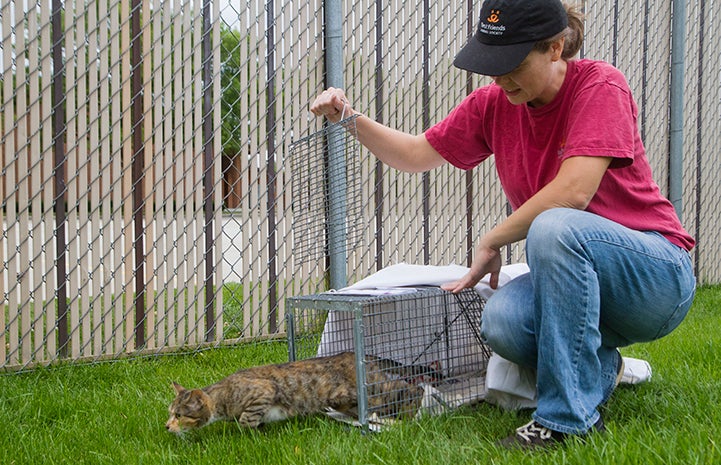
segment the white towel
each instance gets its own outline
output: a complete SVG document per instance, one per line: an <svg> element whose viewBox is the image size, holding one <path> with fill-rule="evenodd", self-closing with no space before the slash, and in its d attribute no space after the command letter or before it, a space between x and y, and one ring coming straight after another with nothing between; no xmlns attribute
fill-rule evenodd
<svg viewBox="0 0 721 465"><path fill-rule="evenodd" d="M505 409L512 410L527 408L535 408L537 403L536 394L536 375L534 370L520 366L493 353L489 361L486 374L486 386L485 401ZM644 360L627 357L623 357L624 369L620 384L639 384L650 380L652 376L652 370L650 364Z"/></svg>
<svg viewBox="0 0 721 465"><path fill-rule="evenodd" d="M453 264L443 266L419 265L400 263L382 269L350 286L336 291L345 294L354 294L357 290L359 294L374 293L401 293L405 291L398 288L407 288L415 286L438 286L460 279L469 271L468 267ZM511 280L529 271L527 264L523 263L502 266L499 276L498 289ZM486 275L475 287L481 296L487 299L494 291L489 284L491 275Z"/></svg>

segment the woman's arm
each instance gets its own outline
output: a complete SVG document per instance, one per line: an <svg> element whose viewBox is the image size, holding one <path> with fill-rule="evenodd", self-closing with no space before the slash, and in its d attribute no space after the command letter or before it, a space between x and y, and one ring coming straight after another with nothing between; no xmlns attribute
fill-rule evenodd
<svg viewBox="0 0 721 465"><path fill-rule="evenodd" d="M522 205L505 220L486 234L482 240L487 246L497 249L525 238L532 222L540 213L548 209L561 207L585 210L594 196L607 169L612 159L608 157L593 157L575 156L567 159L563 162L555 178Z"/></svg>
<svg viewBox="0 0 721 465"><path fill-rule="evenodd" d="M360 143L366 147L381 161L385 164L399 170L409 172L424 172L443 165L446 161L430 144L426 139L424 134L412 135L387 127L353 110L350 105L343 91L339 89L329 88L316 98L311 107L311 111L318 116L325 116L330 122L337 123L342 118L358 115L354 125L354 132Z"/></svg>
<svg viewBox="0 0 721 465"><path fill-rule="evenodd" d="M470 271L460 280L441 286L447 290L458 292L462 289L475 286L487 273L491 273L490 285L494 289L497 285L501 265L500 250L503 246L525 239L532 222L539 214L548 209L561 207L585 210L595 194L612 159L608 157L577 156L566 159L562 164L555 178L503 221L482 237L477 247Z"/></svg>

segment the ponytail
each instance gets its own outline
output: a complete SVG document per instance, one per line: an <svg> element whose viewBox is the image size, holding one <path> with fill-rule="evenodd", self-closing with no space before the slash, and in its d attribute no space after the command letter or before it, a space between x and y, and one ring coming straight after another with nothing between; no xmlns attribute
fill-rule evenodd
<svg viewBox="0 0 721 465"><path fill-rule="evenodd" d="M584 21L584 15L576 5L572 5L564 4L568 17L568 26L564 32L566 38L562 55L563 59L568 60L574 57L580 50L583 44L585 28Z"/></svg>
<svg viewBox="0 0 721 465"><path fill-rule="evenodd" d="M565 38L564 47L561 58L565 60L569 60L578 54L583 44L585 28L584 21L585 18L578 6L565 3L564 4L568 18L568 25L564 30L552 37L540 41L535 44L533 50L541 52L545 52L549 50L552 43L562 38Z"/></svg>

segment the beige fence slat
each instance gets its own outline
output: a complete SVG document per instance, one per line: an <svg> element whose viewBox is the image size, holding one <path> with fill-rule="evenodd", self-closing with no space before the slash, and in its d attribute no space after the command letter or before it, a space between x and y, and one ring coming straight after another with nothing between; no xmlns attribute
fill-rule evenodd
<svg viewBox="0 0 721 465"><path fill-rule="evenodd" d="M202 0L196 0L194 11L198 12L194 18L192 27L193 49L191 55L193 59L192 70L193 74L192 85L192 115L190 119L193 124L192 156L193 177L195 181L193 198L195 231L193 238L192 245L194 252L194 277L192 286L194 297L195 319L193 323L194 340L197 344L205 341L205 295L206 269L204 260L205 244L204 191L204 179L203 120L203 46L203 33Z"/></svg>
<svg viewBox="0 0 721 465"><path fill-rule="evenodd" d="M179 80L182 84L182 113L180 117L182 130L181 143L181 163L183 175L181 181L183 185L182 208L180 216L182 232L182 257L179 257L179 264L183 270L183 279L178 290L184 295L181 301L184 315L184 344L194 344L192 323L195 321L196 309L194 301L194 281L195 272L193 240L196 226L194 221L195 207L192 202L196 185L194 167L195 163L192 143L194 130L192 118L193 105L192 78L192 33L191 18L187 15L182 15L181 27L183 31L180 49L184 58L182 67L179 71Z"/></svg>
<svg viewBox="0 0 721 465"><path fill-rule="evenodd" d="M166 117L167 122L166 145L169 149L166 160L167 166L167 171L172 176L166 176L166 195L169 201L167 227L171 240L174 245L168 252L168 259L169 287L173 290L169 300L169 315L168 330L169 338L175 345L182 344L182 336L178 332L177 326L182 320L182 316L177 309L180 303L177 292L180 280L178 274L177 259L178 249L177 245L178 241L176 213L180 208L179 194L176 185L180 183L180 168L175 164L176 157L180 154L176 140L176 128L177 121L175 117L177 110L174 104L173 108L169 108ZM167 102L176 102L177 91L173 88L180 84L176 77L176 70L173 59L169 57L166 63L167 70L166 93ZM170 8L168 10L166 28L168 27L167 42L173 50L177 49L176 40L171 33L173 29L177 30L176 17Z"/></svg>
<svg viewBox="0 0 721 465"><path fill-rule="evenodd" d="M87 163L90 185L88 189L88 197L91 208L89 215L89 225L90 231L88 240L90 257L88 273L91 279L90 300L88 304L87 320L91 323L91 333L86 344L93 355L102 355L103 340L102 333L103 304L102 297L102 275L101 271L102 257L101 233L102 231L100 206L101 202L100 189L100 180L98 176L101 172L100 157L102 153L100 149L100 139L103 128L99 123L99 112L100 104L98 58L99 53L98 32L97 3L93 0L88 2L87 16L88 42L88 63L87 67L88 81L88 140L90 152Z"/></svg>
<svg viewBox="0 0 721 465"><path fill-rule="evenodd" d="M695 178L694 185L702 202L698 207L700 222L698 234L699 249L692 253L699 255L700 269L698 280L704 284L721 283L721 266L717 266L721 258L721 207L718 201L721 188L721 172L718 168L718 136L721 132L721 121L718 117L718 103L721 98L721 86L719 86L717 70L721 69L721 56L718 52L718 39L721 35L721 27L718 21L709 19L709 15L717 14L717 9L712 12L707 5L703 32L705 39L704 52L700 58L703 68L701 75L702 80L700 118L700 134L702 138L699 154L700 158L688 156L687 162L696 169L693 178L700 177L701 188L697 187ZM692 230L692 221L686 220L687 229ZM695 189L687 188L686 192L695 192Z"/></svg>
<svg viewBox="0 0 721 465"><path fill-rule="evenodd" d="M271 224L268 217L268 210L271 200L269 191L273 182L274 191L277 196L277 182L269 179L269 141L270 135L265 133L265 138L262 143L263 149L263 156L259 157L260 165L260 182L262 195L261 210L264 216L261 220L262 229L267 235L271 228L275 228L275 250L272 250L268 242L264 241L262 247L266 265L260 275L260 282L258 287L261 306L256 334L260 336L267 335L269 330L269 322L272 310L270 297L271 287L271 279L277 279L278 263L277 249L279 241L277 230L278 218L275 214L275 224ZM275 81L272 95L265 91L265 106L272 102L274 109L274 120L272 124L274 132L272 138L275 145L274 162L277 167L279 144L279 133L281 133L279 103L281 96L281 89L280 82L282 74L280 70L280 38L278 32L278 8L274 8L274 17L268 18L267 8L265 13L267 25L269 20L275 25L274 42L266 45L273 48L274 57L273 70L269 68L269 63L264 62L264 76L269 76L273 71ZM269 266L272 257L275 262L276 277L271 276ZM263 110L266 116L262 127L268 127L268 120L267 110ZM272 208L278 209L274 204ZM278 199L272 199L273 203ZM268 55L271 50L267 50Z"/></svg>
<svg viewBox="0 0 721 465"><path fill-rule="evenodd" d="M124 345L125 310L127 306L125 299L126 278L125 251L123 240L124 229L123 214L123 181L122 162L123 148L122 133L121 82L121 61L120 40L109 40L110 52L110 87L107 95L111 99L110 118L111 137L110 152L111 167L109 181L112 197L112 215L110 222L112 229L110 236L111 249L113 253L112 265L113 281L113 305L114 313L109 334L113 336L113 353L122 353ZM115 35L120 34L120 14L127 18L127 12L118 13L119 4L113 2L108 9L110 20L110 31Z"/></svg>
<svg viewBox="0 0 721 465"><path fill-rule="evenodd" d="M178 30L175 13L169 4L165 4L163 11L163 42L165 51L162 67L163 81L164 85L163 100L167 102L176 102L172 105L167 105L163 112L163 145L162 166L165 171L162 186L164 225L163 235L166 243L163 249L163 269L166 292L164 331L166 331L166 343L173 347L182 343L178 331L178 324L182 322L179 309L180 303L178 292L179 284L177 261L177 248L178 240L176 214L179 210L181 204L178 198L178 193L176 185L180 183L180 168L176 162L176 157L180 155L176 141L176 112L180 111L179 102L175 101L177 92L174 88L182 83L175 76L177 66L173 66L178 58L171 51L177 50L177 36L171 31Z"/></svg>
<svg viewBox="0 0 721 465"><path fill-rule="evenodd" d="M89 12L93 8L87 8L80 17L79 23L83 24L76 29L79 56L78 63L80 71L78 86L79 103L78 108L78 127L79 139L78 156L79 216L80 222L78 226L79 238L79 275L81 280L80 301L81 306L82 348L83 355L87 357L93 355L94 344L93 317L93 305L91 301L94 297L92 290L91 273L94 268L92 252L92 248L87 245L91 243L93 222L90 214L91 192L93 179L96 172L91 170L91 161L96 145L89 146L90 132L95 132L90 125L89 118L91 93L94 89L89 84L91 69L89 60L91 47L87 41L90 30L85 28ZM84 3L83 10L91 5Z"/></svg>
<svg viewBox="0 0 721 465"><path fill-rule="evenodd" d="M279 41L277 45L276 63L293 63L298 65L291 68L283 78L292 92L280 92L276 102L277 125L281 128L276 146L276 158L275 162L277 183L275 207L276 223L276 296L284 294L286 284L293 279L288 264L291 252L286 235L288 222L286 204L289 199L284 186L290 186L290 178L286 170L288 166L285 162L290 136L293 132L294 121L297 121L296 114L300 109L300 102L295 103L295 96L301 85L297 78L298 70L301 66L300 56L304 49L299 46L300 36L297 22L302 14L298 7L294 4L290 15L290 5L286 3L279 6L277 25L284 25L287 32L288 41ZM276 331L284 331L284 304L283 299L277 299L275 313Z"/></svg>
<svg viewBox="0 0 721 465"><path fill-rule="evenodd" d="M44 341L43 307L42 302L46 301L43 285L43 277L45 269L43 251L43 223L42 200L40 195L44 181L41 160L45 153L41 144L40 105L40 68L39 49L41 45L40 40L37 5L31 5L28 11L28 100L29 128L28 141L29 147L28 154L29 164L31 209L30 216L32 250L30 258L32 265L32 279L30 304L33 308L32 322L32 336L28 335L31 342L33 358L39 361L46 360Z"/></svg>
<svg viewBox="0 0 721 465"><path fill-rule="evenodd" d="M9 47L3 47L2 60L2 95L3 115L0 119L0 133L2 137L0 141L0 166L4 170L11 166L12 155L13 151L9 151L8 138L12 136L12 121L8 121L12 114L7 111L6 106L13 95L12 80L11 51ZM10 273L3 268L3 276L0 276L0 360L3 364L7 363L8 334L6 317L10 308L6 293L9 289L9 281L6 286L6 278ZM0 245L0 263L4 267L7 259L5 247L5 238L10 226L9 220L5 217L4 210L0 208L0 223L3 229L3 241ZM9 13L5 12L9 10L9 2L3 1L0 7L2 13L0 20L3 30L9 30ZM3 204L10 202L10 187L9 180L4 179L0 186L0 198Z"/></svg>
<svg viewBox="0 0 721 465"><path fill-rule="evenodd" d="M102 343L106 352L114 353L114 337L116 300L120 296L116 293L120 279L114 276L118 265L114 255L115 247L115 228L113 224L113 194L116 190L112 173L114 158L112 137L114 133L115 119L111 117L110 103L114 100L111 94L112 85L110 73L110 63L113 57L113 48L109 43L108 32L114 30L115 25L111 17L109 30L104 29L99 35L99 55L100 99L103 103L100 108L99 128L104 128L100 142L98 158L102 167L100 179L102 198L100 205L103 236L99 252L102 262L101 272L102 280L102 305L99 306L102 313ZM98 18L104 22L108 16L107 2L101 0L98 4Z"/></svg>
<svg viewBox="0 0 721 465"><path fill-rule="evenodd" d="M77 174L78 202L77 209L78 221L77 225L78 251L77 273L80 287L78 291L80 315L80 349L83 356L87 357L92 355L92 347L91 313L89 273L92 268L90 252L87 246L90 236L89 231L90 223L88 203L88 194L90 189L88 185L89 177L95 174L89 171L88 158L88 92L87 83L88 63L87 57L89 52L86 41L86 26L85 1L78 6L78 12L75 30L78 72L77 79L77 95L78 101L76 118L77 122Z"/></svg>
<svg viewBox="0 0 721 465"><path fill-rule="evenodd" d="M168 60L167 101L175 103L167 115L168 121L168 146L172 148L169 156L167 168L172 175L168 180L166 194L171 204L168 221L168 230L174 245L168 254L169 262L168 270L173 294L170 302L171 308L169 309L171 316L168 327L169 337L177 345L182 345L184 337L180 326L184 323L179 308L182 304L182 295L178 294L182 281L182 270L179 269L178 258L181 254L178 220L182 205L182 166L180 162L181 144L178 140L180 129L179 125L182 101L179 101L179 89L182 83L177 75L178 71L177 58ZM173 50L177 50L180 39L169 31L180 31L179 18L169 7L168 16L168 44L172 44Z"/></svg>
<svg viewBox="0 0 721 465"><path fill-rule="evenodd" d="M175 231L176 245L174 249L175 263L174 263L176 298L177 305L175 310L177 317L175 330L180 344L184 344L186 339L185 328L187 324L187 318L185 312L180 312L180 308L184 308L186 303L184 289L187 281L183 259L186 255L185 246L185 235L182 223L185 219L185 174L183 132L183 97L184 93L182 75L184 64L182 59L174 59L174 92L173 101L177 103L174 115L174 127L179 128L174 138L175 152L175 171L176 181L174 187L174 197L177 207L173 220ZM183 31L180 14L174 15L174 31ZM182 47L182 32L174 44L174 48Z"/></svg>
<svg viewBox="0 0 721 465"><path fill-rule="evenodd" d="M255 245L253 257L254 269L251 293L251 302L258 302L257 308L253 310L251 327L250 325L248 336L259 336L263 334L263 324L268 313L268 282L267 265L269 261L267 242L268 225L262 209L267 205L267 198L262 194L257 202L252 203L257 206L251 214L252 221L257 226L250 234L251 241ZM258 166L266 161L256 153L252 160L256 168L250 171L257 173L257 187L260 192L267 192L267 186L264 167L258 169Z"/></svg>
<svg viewBox="0 0 721 465"><path fill-rule="evenodd" d="M173 232L175 243L173 251L173 268L175 297L173 310L176 316L175 325L173 329L176 334L177 342L181 346L185 344L186 338L187 315L185 311L185 295L183 291L186 282L183 258L185 254L185 238L183 224L184 220L185 186L185 169L183 153L183 93L182 68L184 64L178 58L174 59L173 80L174 95L173 100L176 104L173 116L173 127L175 128L173 141L174 145L173 165L175 177L172 189L174 202L176 206L173 215ZM182 31L181 18L176 10L173 16L173 31ZM182 33L180 37L176 37L173 46L175 50L182 48Z"/></svg>
<svg viewBox="0 0 721 465"><path fill-rule="evenodd" d="M266 127L265 111L261 110L258 98L248 102L246 121L257 122L248 134L248 159L244 172L248 172L248 183L247 203L247 214L246 227L242 235L243 239L248 245L245 249L248 269L247 280L243 283L244 303L255 302L255 308L244 304L244 336L253 336L259 334L258 329L261 325L263 309L266 301L260 288L267 279L263 262L268 263L261 244L261 234L268 234L261 219L262 197L257 193L264 192L264 184L260 153L265 150L261 131L257 128ZM255 89L260 94L266 91L262 84L266 76L265 58L267 49L259 30L263 17L253 2L248 5L251 24L251 33L246 60L249 66L249 79L241 75L241 83ZM246 47L241 40L241 51ZM245 160L247 155L243 154L240 159ZM244 57L241 52L241 64Z"/></svg>
<svg viewBox="0 0 721 465"><path fill-rule="evenodd" d="M196 65L201 55L201 50L196 47L196 41L201 34L193 17L186 17L187 27L186 47L189 51L187 62L185 69L187 88L185 95L187 104L185 120L187 129L186 138L186 153L188 157L188 183L189 187L187 200L189 229L190 233L187 238L188 248L187 262L189 271L187 288L188 302L191 313L188 323L189 340L194 344L203 340L199 335L197 325L201 318L202 304L199 299L202 295L201 291L203 270L198 257L199 251L202 247L202 201L198 204L198 193L202 199L202 150L198 150L197 136L202 134L196 121L197 104L203 103L196 99L197 93L198 80L200 71Z"/></svg>
<svg viewBox="0 0 721 465"><path fill-rule="evenodd" d="M152 349L156 347L155 330L157 313L156 298L157 282L154 276L155 265L154 242L154 231L157 226L157 219L153 202L153 192L156 182L153 170L154 153L153 148L153 133L154 127L153 114L153 87L154 69L152 39L152 33L153 15L150 6L151 0L143 0L141 7L142 58L143 106L143 142L144 146L143 201L144 236L145 276L144 282L145 286L145 348Z"/></svg>
<svg viewBox="0 0 721 465"><path fill-rule="evenodd" d="M156 75L154 79L154 122L155 126L153 148L156 157L153 165L156 181L153 193L157 219L154 252L156 256L155 276L158 293L156 297L157 304L156 327L158 344L170 344L173 333L170 329L170 321L173 317L172 308L172 296L168 263L170 254L168 230L170 222L170 208L168 200L170 194L168 178L173 178L168 166L168 160L172 160L172 145L168 143L170 128L168 109L159 103L167 101L171 79L169 70L170 60L167 51L170 45L169 30L169 7L164 5L154 10L153 25L155 44L153 50L153 59Z"/></svg>
<svg viewBox="0 0 721 465"><path fill-rule="evenodd" d="M196 320L197 306L194 300L195 290L194 278L196 273L196 268L193 262L194 254L194 241L196 226L195 221L194 192L197 185L194 177L195 155L192 144L194 127L192 118L193 114L192 67L192 27L190 15L182 15L183 38L181 48L184 57L181 76L183 91L182 96L183 100L182 123L183 127L182 136L183 181L184 187L182 220L183 224L183 249L182 264L185 275L180 289L184 297L182 301L185 309L185 341L189 344L195 343L192 323Z"/></svg>
<svg viewBox="0 0 721 465"><path fill-rule="evenodd" d="M248 147L237 154L224 154L232 157L231 170L237 167L238 171L237 183L247 188L239 193L238 215L233 215L231 220L240 222L239 237L233 238L232 244L240 249L239 260L231 266L250 271L244 274L246 278L241 287L242 294L234 298L241 300L242 316L241 321L232 321L235 326L241 326L241 335L245 336L245 330L252 318L253 310L249 304L252 291L252 279L254 255L252 251L252 237L251 232L252 214L249 210L251 191L250 177L246 182L246 173L250 176L249 154L253 152L252 138L250 132L250 128L246 123L251 120L251 108L250 99L242 98L238 104L240 113L239 137L241 141L247 141ZM237 51L233 51L233 55L238 57L241 69L248 67L248 75L242 73L238 76L240 89L248 89L251 84L249 76L258 76L255 68L255 60L252 60L252 44L256 43L253 24L255 16L254 3L246 1L239 13L239 22L241 26L236 32L240 37ZM230 186L229 193L236 192L236 186ZM230 245L222 244L224 249ZM252 24L246 29L245 24ZM243 30L247 35L247 41L245 36Z"/></svg>
<svg viewBox="0 0 721 465"><path fill-rule="evenodd" d="M173 136L173 115L172 108L169 104L165 109L163 115L163 161L162 165L165 172L163 179L164 230L163 237L167 238L166 242L171 245L175 239L174 230L173 211L176 204L175 200L174 183L176 178L174 165L175 147ZM166 341L171 346L176 346L178 342L176 327L177 322L176 313L176 301L177 297L174 293L177 280L174 263L174 247L164 248L164 259L163 268L165 275L166 288L169 289L166 300L166 317L165 328L167 332ZM172 54L165 54L163 64L163 79L164 87L163 100L169 102L173 102L172 84L174 80L174 71L172 65ZM166 50L171 49L174 44L172 40L173 16L169 5L164 8L163 23L163 43Z"/></svg>
<svg viewBox="0 0 721 465"><path fill-rule="evenodd" d="M122 47L121 52L121 80L122 142L123 178L122 186L123 198L123 211L124 265L124 280L126 285L124 289L125 311L125 341L126 351L130 352L137 348L135 342L135 303L134 298L138 290L135 284L135 261L134 240L133 189L132 166L134 154L134 148L132 142L132 132L133 128L132 111L131 40L131 29L130 25L131 13L131 2L127 0L120 0L120 34Z"/></svg>
<svg viewBox="0 0 721 465"><path fill-rule="evenodd" d="M252 310L252 318L248 336L257 336L262 334L262 323L267 313L267 278L266 267L269 258L267 254L267 241L261 240L261 235L267 236L267 225L264 221L265 215L264 210L267 204L267 200L263 194L258 194L267 192L265 173L265 152L267 148L267 142L263 139L264 131L258 131L251 135L250 170L251 185L249 186L250 198L250 215L252 228L246 237L255 245L250 250L254 268L251 279L250 300L258 303L256 309ZM268 53L265 41L261 41L256 51L259 65L256 69L255 77L262 83L267 77L267 66L264 60ZM251 120L258 118L258 128L267 128L267 114L265 110L261 110L261 103L257 101L251 104ZM258 90L260 94L265 94L266 90L261 83ZM259 14L258 18L263 17Z"/></svg>
<svg viewBox="0 0 721 465"><path fill-rule="evenodd" d="M79 226L79 220L77 211L79 186L78 153L80 144L77 123L78 111L76 105L78 94L78 85L77 72L83 72L78 66L78 53L66 54L65 68L66 82L65 94L66 98L66 141L67 169L66 173L67 181L67 203L68 207L66 228L68 277L69 315L68 325L70 348L68 352L73 359L80 356L81 339L80 323L81 301L79 295L81 288L79 249L79 239L76 233ZM65 50L75 50L76 46L75 37L75 23L78 19L75 15L76 8L82 8L81 4L70 0L66 2L65 29Z"/></svg>
<svg viewBox="0 0 721 465"><path fill-rule="evenodd" d="M17 276L17 284L19 288L19 294L21 326L21 361L25 363L30 362L33 358L31 330L32 317L30 300L31 272L33 261L30 255L30 246L29 241L31 236L30 225L30 180L28 176L29 168L28 128L27 71L25 66L16 66L15 109L17 175L17 185L18 229L19 235L18 240L19 270ZM25 14L22 8L15 8L15 25L16 33L15 38L16 64L19 60L24 63L27 51Z"/></svg>
<svg viewBox="0 0 721 465"><path fill-rule="evenodd" d="M222 213L223 195L222 151L221 108L221 91L220 78L216 76L213 80L213 100L214 109L213 113L214 143L213 153L215 158L214 169L215 194L214 198L215 212L215 235L214 239L215 251L215 264L216 276L214 280L216 287L216 304L215 308L216 314L216 342L224 339L223 284L223 254L222 231L223 217ZM220 44L220 16L218 8L213 8L212 44ZM213 70L220 70L220 62L221 58L220 47L213 47Z"/></svg>
<svg viewBox="0 0 721 465"><path fill-rule="evenodd" d="M688 66L685 75L685 103L687 117L684 127L684 192L695 192L695 196L683 197L683 221L686 228L697 239L697 249L691 252L699 271L697 279L700 284L718 283L721 269L718 265L721 254L721 237L719 223L721 216L717 200L721 186L721 175L718 168L718 136L721 132L721 124L718 117L718 103L721 92L718 86L718 73L720 57L718 53L718 46L709 39L720 35L717 21L708 18L714 7L707 3L692 2L687 12L686 35L686 62ZM702 18L701 11L702 5L705 11L706 21L697 19ZM712 90L709 83L716 83ZM696 74L689 71L696 68Z"/></svg>
<svg viewBox="0 0 721 465"><path fill-rule="evenodd" d="M151 83L152 87L152 94L156 98L155 102L151 102L152 120L151 146L152 162L149 167L152 171L154 182L147 196L153 206L153 240L152 245L153 265L147 268L153 272L148 280L154 282L155 294L149 301L149 312L155 314L154 326L148 325L149 333L149 339L159 346L163 345L166 334L165 325L167 316L166 295L165 253L166 254L165 242L166 234L163 180L165 174L163 159L164 155L163 110L163 105L158 103L162 101L163 89L163 36L162 32L164 26L163 17L164 12L162 8L157 8L153 10L152 21L152 29L155 33L152 45L152 69Z"/></svg>
<svg viewBox="0 0 721 465"><path fill-rule="evenodd" d="M19 313L21 302L17 281L20 265L16 250L18 249L19 224L15 208L6 209L7 267L7 300L9 311L8 321L2 328L9 332L7 351L9 365L16 365L20 361L19 318ZM17 187L18 178L17 171L16 139L14 127L16 114L14 97L13 50L13 46L3 46L3 67L5 74L3 81L3 89L4 151L8 168L5 175L5 184L7 203L11 205L17 201ZM3 31L11 31L13 26L9 5L2 17Z"/></svg>

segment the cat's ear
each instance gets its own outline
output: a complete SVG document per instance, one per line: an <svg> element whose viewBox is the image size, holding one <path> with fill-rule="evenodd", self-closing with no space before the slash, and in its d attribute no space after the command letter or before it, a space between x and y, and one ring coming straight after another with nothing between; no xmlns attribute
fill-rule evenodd
<svg viewBox="0 0 721 465"><path fill-rule="evenodd" d="M185 391L185 388L179 384L175 382L172 383L172 384L177 394L179 394L184 391Z"/></svg>

